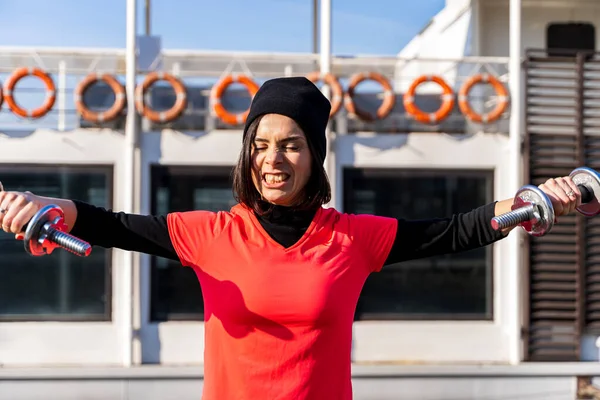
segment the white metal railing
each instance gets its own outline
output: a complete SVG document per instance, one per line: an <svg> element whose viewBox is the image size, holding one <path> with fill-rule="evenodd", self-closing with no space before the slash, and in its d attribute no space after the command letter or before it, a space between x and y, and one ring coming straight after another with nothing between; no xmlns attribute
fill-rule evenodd
<svg viewBox="0 0 600 400"><path fill-rule="evenodd" d="M153 68L160 66L167 72L177 68L181 76L218 78L225 72L244 72L260 77L280 76L288 72L295 74L305 74L318 69L319 53L280 53L185 50L171 50L165 49L152 64ZM119 75L125 74L125 50L116 48L36 48L0 46L0 72L8 73L16 68L24 66L37 66L51 73L59 73L61 61L66 64L66 74L86 74L96 70ZM392 56L334 56L332 58L332 72L337 75L346 76L367 70L375 70L390 78L394 78L398 67L424 63L456 65L465 64L483 66L493 64L508 64L508 57L419 58L404 58Z"/></svg>
<svg viewBox="0 0 600 400"><path fill-rule="evenodd" d="M81 122L75 110L73 93L78 81L91 72L114 74L124 83L125 65L125 49L0 47L0 83L4 83L10 74L18 67L38 67L53 75L57 89L57 101L50 113L37 120L25 120L12 115L5 104L0 111L0 130L25 130L41 128L65 130L79 127ZM389 80L397 95L396 106L386 120L368 124L358 120L342 123L338 129L359 130L397 131L438 129L439 127L415 126L402 107L402 96L414 79L423 74L436 74L442 76L456 92L466 79L476 73L490 73L506 84L508 76L508 57L416 58L357 56L349 57L331 56L331 70L346 90L349 78L355 73L371 71L380 73ZM181 78L188 87L194 90L204 90L203 96L208 97L208 89L223 76L229 73L244 73L250 75L259 83L272 77L305 75L320 68L319 54L307 53L271 53L249 52L165 50L152 63L152 68L173 73ZM37 106L42 103L44 87L34 78L25 78L15 91L15 97L23 105ZM486 87L476 87L471 93L471 98L478 112L492 108L496 101L493 91ZM211 120L210 110L188 106L186 114ZM495 132L506 132L506 114L500 122L479 129ZM419 88L419 94L428 94L434 97L441 90L433 84L428 83ZM381 92L377 83L363 83L358 90L359 96L363 91ZM464 116L456 112L447 120L449 124L464 122ZM209 121L206 125L227 128L217 122ZM438 107L439 100L431 99L432 107ZM340 113L342 119L346 117L343 107ZM191 124L187 129L199 130ZM139 79L143 78L144 71L140 71Z"/></svg>

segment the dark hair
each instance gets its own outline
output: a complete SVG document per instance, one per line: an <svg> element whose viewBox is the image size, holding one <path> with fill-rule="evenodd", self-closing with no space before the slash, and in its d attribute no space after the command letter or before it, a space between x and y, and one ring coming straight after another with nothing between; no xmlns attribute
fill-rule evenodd
<svg viewBox="0 0 600 400"><path fill-rule="evenodd" d="M247 206L260 215L268 213L270 209L265 210L261 205L261 195L256 188L252 176L252 157L253 145L257 132L257 128L263 116L259 116L251 123L243 140L242 148L236 165L233 170L233 190L236 201ZM311 156L311 175L304 188L304 196L301 202L293 207L301 210L314 209L319 207L331 200L331 190L330 183L323 165L324 161L319 155L310 139L310 135L305 135Z"/></svg>

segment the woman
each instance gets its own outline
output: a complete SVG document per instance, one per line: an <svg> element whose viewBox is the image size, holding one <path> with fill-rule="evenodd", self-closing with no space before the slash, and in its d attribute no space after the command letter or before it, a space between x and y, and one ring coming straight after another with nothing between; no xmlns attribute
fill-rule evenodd
<svg viewBox="0 0 600 400"><path fill-rule="evenodd" d="M22 237L22 226L43 206L52 202L63 208L72 233L96 246L113 247L171 258L194 269L201 285L205 302L205 364L204 399L351 399L351 340L354 311L363 285L369 274L380 270L384 265L411 259L467 250L488 245L506 236L508 232L495 232L490 225L491 217L510 210L512 199L485 205L470 212L443 219L411 221L368 215L349 215L322 206L330 200L330 187L323 167L326 151L325 129L329 119L330 104L314 84L304 78L281 78L266 81L253 100L244 131L243 146L234 174L234 191L239 204L227 212L194 211L157 216L144 216L116 213L74 200L44 198L28 193L0 192L0 222L4 230ZM539 186L552 200L557 216L572 213L580 201L580 193L569 177L551 179Z"/></svg>

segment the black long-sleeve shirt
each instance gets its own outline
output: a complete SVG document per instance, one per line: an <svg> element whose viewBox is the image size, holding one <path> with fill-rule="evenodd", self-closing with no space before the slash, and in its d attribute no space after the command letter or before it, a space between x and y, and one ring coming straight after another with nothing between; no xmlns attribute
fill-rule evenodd
<svg viewBox="0 0 600 400"><path fill-rule="evenodd" d="M464 251L488 245L503 238L503 234L492 229L490 222L494 215L495 203L490 203L466 213L456 214L448 218L421 220L398 219L398 226L395 241L384 265L408 260ZM93 245L106 248L117 248L149 254L180 261L170 239L166 216L148 216L116 212L79 201L74 201L78 213L76 222L70 233ZM293 245L305 232L313 218L315 212L291 212L283 207L277 207L268 217L258 216L260 223L273 239L285 247Z"/></svg>

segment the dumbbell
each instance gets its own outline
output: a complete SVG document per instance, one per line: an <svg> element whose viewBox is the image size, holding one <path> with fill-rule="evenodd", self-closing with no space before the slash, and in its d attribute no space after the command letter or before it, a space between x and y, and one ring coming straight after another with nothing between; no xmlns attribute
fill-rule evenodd
<svg viewBox="0 0 600 400"><path fill-rule="evenodd" d="M74 254L79 256L86 257L90 255L93 247L88 243L66 232L67 226L64 221L64 213L62 209L56 205L51 204L40 209L28 223L25 228L24 245L26 251L33 256L41 256L50 254L57 248L61 248Z"/></svg>
<svg viewBox="0 0 600 400"><path fill-rule="evenodd" d="M551 231L554 224L555 214L551 200L544 192L534 185L525 185L516 193L511 211L493 218L491 223L494 230L500 230L520 226L529 234L533 236L543 236ZM577 186L581 193L581 205L576 208L578 212L587 217L591 217L600 214L600 174L591 168L580 167L573 170L569 176Z"/></svg>
<svg viewBox="0 0 600 400"><path fill-rule="evenodd" d="M86 257L90 255L92 248L90 244L66 232L67 227L64 221L64 213L62 209L56 205L47 205L39 210L24 227L24 246L26 251L33 256L38 256L49 255L57 248L61 248L76 255ZM4 190L0 181L0 192Z"/></svg>

